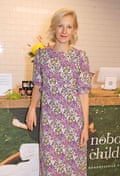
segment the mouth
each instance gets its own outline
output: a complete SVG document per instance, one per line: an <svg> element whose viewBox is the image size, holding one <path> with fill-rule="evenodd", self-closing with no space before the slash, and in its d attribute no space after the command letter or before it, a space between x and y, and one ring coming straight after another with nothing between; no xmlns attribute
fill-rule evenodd
<svg viewBox="0 0 120 176"><path fill-rule="evenodd" d="M62 34L60 36L64 38L67 38L67 36Z"/></svg>

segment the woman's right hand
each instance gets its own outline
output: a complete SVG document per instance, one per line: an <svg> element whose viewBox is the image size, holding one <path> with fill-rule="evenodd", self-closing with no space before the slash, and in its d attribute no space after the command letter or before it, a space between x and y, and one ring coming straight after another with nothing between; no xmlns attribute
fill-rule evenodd
<svg viewBox="0 0 120 176"><path fill-rule="evenodd" d="M36 116L37 118L36 113L36 108L38 101L40 101L41 94L40 91L40 86L34 85L34 88L33 88L31 101L28 111L26 118L26 124L28 129L32 131L34 126L36 126L36 118L37 120Z"/></svg>
<svg viewBox="0 0 120 176"><path fill-rule="evenodd" d="M28 130L32 131L33 129L36 125L36 109L34 108L29 107L29 109L27 113L26 119L26 123Z"/></svg>

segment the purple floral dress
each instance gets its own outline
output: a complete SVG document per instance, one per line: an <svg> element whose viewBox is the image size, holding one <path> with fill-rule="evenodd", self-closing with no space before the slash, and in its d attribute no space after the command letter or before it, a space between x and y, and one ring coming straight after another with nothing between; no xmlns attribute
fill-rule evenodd
<svg viewBox="0 0 120 176"><path fill-rule="evenodd" d="M39 49L34 61L33 82L41 87L42 94L41 97L40 138L40 176L86 176L87 172L87 151L86 147L82 148L79 147L79 143L81 131L83 127L83 115L80 103L78 97L79 94L89 93L90 86L89 67L88 60L84 52L74 48L67 53L61 52L57 52L50 48L45 48L43 49Z"/></svg>

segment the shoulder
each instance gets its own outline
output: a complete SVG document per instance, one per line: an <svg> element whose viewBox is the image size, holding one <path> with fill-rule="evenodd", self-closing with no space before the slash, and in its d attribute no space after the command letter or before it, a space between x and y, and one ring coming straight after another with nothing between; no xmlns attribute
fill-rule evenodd
<svg viewBox="0 0 120 176"><path fill-rule="evenodd" d="M84 59L88 58L85 50L77 49L78 48L73 48L73 49L76 54L77 55L81 58L85 58Z"/></svg>
<svg viewBox="0 0 120 176"><path fill-rule="evenodd" d="M45 55L46 55L47 52L48 54L48 49L46 48L39 48L37 51L36 55L35 56L36 59L39 59Z"/></svg>
<svg viewBox="0 0 120 176"><path fill-rule="evenodd" d="M78 58L79 62L86 64L90 64L89 63L88 57L85 50L81 50L81 49L74 48L74 50L76 54L76 55Z"/></svg>
<svg viewBox="0 0 120 176"><path fill-rule="evenodd" d="M39 48L37 53L38 55L45 54L48 52L48 48L44 47L46 48Z"/></svg>
<svg viewBox="0 0 120 176"><path fill-rule="evenodd" d="M75 48L73 48L74 52L78 55L82 57L83 55L83 57L86 56L86 51L84 50L79 49Z"/></svg>

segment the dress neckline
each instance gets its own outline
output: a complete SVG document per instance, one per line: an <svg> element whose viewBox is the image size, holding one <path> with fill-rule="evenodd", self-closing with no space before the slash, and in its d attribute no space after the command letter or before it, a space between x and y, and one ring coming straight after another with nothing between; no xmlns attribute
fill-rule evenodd
<svg viewBox="0 0 120 176"><path fill-rule="evenodd" d="M68 55L69 54L75 49L72 47L67 51L66 52L64 51L58 51L53 48L54 47L50 47L47 49L50 49L53 53L60 54Z"/></svg>

